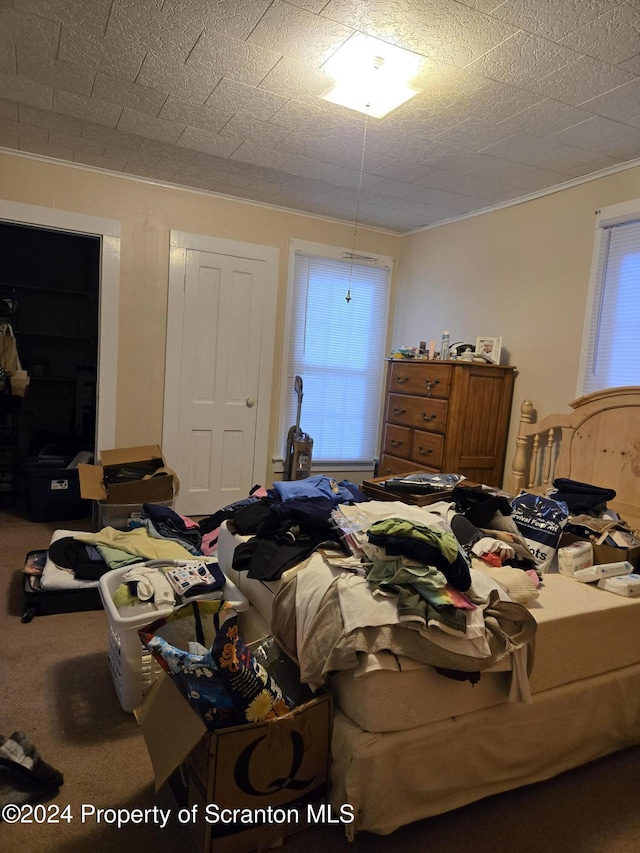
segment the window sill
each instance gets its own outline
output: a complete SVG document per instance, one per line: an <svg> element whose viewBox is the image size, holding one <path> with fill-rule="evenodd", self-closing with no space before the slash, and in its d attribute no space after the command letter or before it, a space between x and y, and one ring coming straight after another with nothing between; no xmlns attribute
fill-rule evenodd
<svg viewBox="0 0 640 853"><path fill-rule="evenodd" d="M372 475L375 465L375 459L368 462L338 462L334 463L326 462L317 462L312 459L312 474L326 474L330 476L334 476L338 473L343 472L360 472L366 475ZM284 461L281 456L276 458L272 458L273 472L280 475L284 473Z"/></svg>

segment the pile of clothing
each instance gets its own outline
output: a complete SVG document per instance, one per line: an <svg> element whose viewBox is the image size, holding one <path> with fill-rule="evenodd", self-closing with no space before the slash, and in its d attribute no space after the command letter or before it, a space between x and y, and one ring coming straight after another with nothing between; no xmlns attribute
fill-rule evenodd
<svg viewBox="0 0 640 853"><path fill-rule="evenodd" d="M142 527L147 530L150 536L155 539L174 542L184 548L192 554L197 556L202 555L202 533L198 522L192 519L177 513L171 508L160 505L145 503L139 518L131 520L131 529Z"/></svg>
<svg viewBox="0 0 640 853"><path fill-rule="evenodd" d="M477 487L461 485L455 488L452 495L455 512L450 519L451 529L473 568L487 574L501 586L514 602L525 604L539 597L538 591L543 575L540 565L533 557L525 539L512 516L512 504L507 496Z"/></svg>
<svg viewBox="0 0 640 853"><path fill-rule="evenodd" d="M274 599L271 628L280 645L300 663L301 679L315 689L324 685L331 672L358 668L364 656L386 652L432 666L445 677L477 683L481 672L510 656L513 674L510 696L513 701L530 701L528 677L533 660L533 642L536 624L531 614L486 572L477 571L450 527L450 520L458 515L452 502L440 502L423 508L394 501L373 501L339 505L331 514L349 546L350 556L339 555L334 548L320 548L287 577Z"/></svg>
<svg viewBox="0 0 640 853"><path fill-rule="evenodd" d="M569 515L564 532L578 536L595 544L624 549L637 547L640 543L640 539L625 520L620 518L617 513L608 508L608 502L614 500L616 496L615 490L596 486L563 478L558 478L553 481L553 488L547 492L548 496L567 505Z"/></svg>
<svg viewBox="0 0 640 853"><path fill-rule="evenodd" d="M334 479L323 475L317 475L298 481L275 482L272 489L252 493L249 498L225 508L215 515L215 521L204 520L205 528L225 520L231 533L252 537L236 547L233 560L233 568L239 571L247 571L249 577L264 580L277 580L288 569L306 558L322 544L328 542L339 548L343 547L342 533L333 522L332 511L337 505L369 500L356 485L347 481L338 482Z"/></svg>
<svg viewBox="0 0 640 853"><path fill-rule="evenodd" d="M196 522L180 515L170 508L145 503L139 520L135 521L131 530L123 531L107 526L95 533L79 531L53 540L49 548L49 557L58 568L73 574L79 580L95 581L110 570L151 560L178 561L191 560L202 553L199 547L202 536Z"/></svg>
<svg viewBox="0 0 640 853"><path fill-rule="evenodd" d="M63 776L61 772L44 761L36 748L24 732L16 731L9 737L0 734L0 806L17 805L51 799L56 795L63 782Z"/></svg>

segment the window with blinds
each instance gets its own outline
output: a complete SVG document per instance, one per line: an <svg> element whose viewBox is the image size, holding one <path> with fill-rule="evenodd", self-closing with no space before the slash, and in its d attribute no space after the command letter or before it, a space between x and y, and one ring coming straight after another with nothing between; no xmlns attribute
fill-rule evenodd
<svg viewBox="0 0 640 853"><path fill-rule="evenodd" d="M598 217L590 293L585 321L582 358L578 391L579 395L607 388L640 384L640 360L638 356L638 331L640 327L640 200L629 204L612 206L599 212Z"/></svg>
<svg viewBox="0 0 640 853"><path fill-rule="evenodd" d="M288 302L288 333L286 367L283 384L282 450L285 455L288 428L296 422L298 399L294 389L295 375L301 375L303 382L303 399L300 427L313 438L313 467L337 465L344 468L371 465L377 453L390 287L391 259L384 257L349 260L340 249L330 256L331 246L317 246L326 254L317 254L309 250L310 245L293 242L291 251ZM345 298L350 291L350 302Z"/></svg>

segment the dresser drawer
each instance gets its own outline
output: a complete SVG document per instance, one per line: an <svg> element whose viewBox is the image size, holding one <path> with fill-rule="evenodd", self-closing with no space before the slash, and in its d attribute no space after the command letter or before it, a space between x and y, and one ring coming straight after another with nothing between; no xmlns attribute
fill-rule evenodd
<svg viewBox="0 0 640 853"><path fill-rule="evenodd" d="M444 433L446 428L448 405L448 401L424 397L417 397L393 393L389 394L386 417L388 423L411 427L418 429L427 429L431 432Z"/></svg>
<svg viewBox="0 0 640 853"><path fill-rule="evenodd" d="M411 459L418 463L421 467L426 465L438 468L442 465L444 446L444 436L439 434L415 430L413 434L413 441Z"/></svg>
<svg viewBox="0 0 640 853"><path fill-rule="evenodd" d="M419 395L425 395L429 397L448 398L450 394L452 375L452 366L447 364L440 364L432 362L413 362L400 360L392 364L389 385L389 391L393 393L401 393Z"/></svg>
<svg viewBox="0 0 640 853"><path fill-rule="evenodd" d="M378 466L378 474L380 477L387 476L391 476L408 474L416 471L416 463L411 461L392 456L385 453L381 457Z"/></svg>
<svg viewBox="0 0 640 853"><path fill-rule="evenodd" d="M408 427L404 427L391 424L386 424L384 433L383 452L405 458L409 458L411 451L411 440L412 432Z"/></svg>

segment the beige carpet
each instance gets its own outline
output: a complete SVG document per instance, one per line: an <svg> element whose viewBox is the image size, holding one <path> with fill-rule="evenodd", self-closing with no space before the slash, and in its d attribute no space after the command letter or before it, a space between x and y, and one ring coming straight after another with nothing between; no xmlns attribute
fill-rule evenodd
<svg viewBox="0 0 640 853"><path fill-rule="evenodd" d="M69 524L33 524L16 515L0 512L0 557L2 593L2 630L0 636L0 734L7 737L17 730L24 731L45 760L64 774L64 784L53 803L63 808L69 804L73 819L70 823L15 825L0 822L0 850L4 853L77 853L140 850L191 853L191 844L185 829L172 820L165 830L142 825L119 829L80 818L82 803L105 809L173 807L169 793L154 794L151 766L135 720L121 710L111 682L107 656L107 619L103 611L38 616L28 625L21 622L23 608L20 573L26 551L47 546L55 527L82 527ZM449 853L538 853L636 853L640 848L640 748L633 748L567 773L550 781L484 800L454 812L405 827L386 837L362 833L349 845L339 827L329 826L286 842L287 853L313 853L317 851L401 851L445 850Z"/></svg>
<svg viewBox="0 0 640 853"><path fill-rule="evenodd" d="M0 518L0 544L4 609L0 661L0 680L2 684L2 703L0 709L0 733L7 737L17 730L24 731L44 760L63 773L64 784L54 802L62 808L69 803L73 821L47 825L0 825L0 849L4 851L63 851L73 853L147 848L151 831L142 825L118 831L90 820L83 825L79 816L82 803L104 808L144 808L155 804L151 765L135 719L121 710L112 684L107 655L107 621L104 611L59 614L33 618L31 623L22 623L23 603L20 572L27 550L46 548L56 527L82 528L82 524L35 524L3 514ZM173 826L163 831L161 849L171 852L191 850L183 829Z"/></svg>

